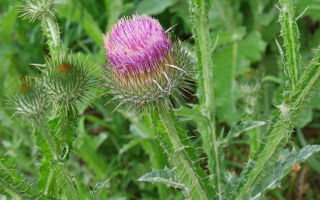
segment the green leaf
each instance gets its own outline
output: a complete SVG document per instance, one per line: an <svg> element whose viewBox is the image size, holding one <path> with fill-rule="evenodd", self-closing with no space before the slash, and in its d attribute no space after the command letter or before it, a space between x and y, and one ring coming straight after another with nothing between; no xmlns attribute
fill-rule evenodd
<svg viewBox="0 0 320 200"><path fill-rule="evenodd" d="M167 8L173 5L178 1L176 0L161 0L163 1L155 0L142 0L138 5L136 9L136 11L138 14L142 14L155 15L159 14L165 10Z"/></svg>
<svg viewBox="0 0 320 200"><path fill-rule="evenodd" d="M7 195L13 199L23 199L27 200L42 199L49 199L49 198L39 191L28 181L23 177L17 174L13 168L13 167L10 162L5 158L7 157L0 156L0 192L5 192L3 193Z"/></svg>
<svg viewBox="0 0 320 200"><path fill-rule="evenodd" d="M74 146L76 146L74 150L76 154L84 160L94 171L99 179L101 180L105 178L105 174L107 170L107 166L104 159L97 153L97 145L98 145L94 139L88 135L85 129L85 120L87 116L83 116L78 120L79 138Z"/></svg>
<svg viewBox="0 0 320 200"><path fill-rule="evenodd" d="M211 41L216 41L217 39L217 46L220 46L232 43L232 42L241 41L246 35L246 28L244 27L239 27L234 30L230 31L218 30L212 33L211 36Z"/></svg>
<svg viewBox="0 0 320 200"><path fill-rule="evenodd" d="M259 197L260 196L262 196L265 191L279 187L280 187L281 179L289 173L295 163L300 163L306 161L313 154L320 151L320 145L308 145L304 147L298 152L294 151L293 150L290 154L288 151L283 151L280 155L279 159L275 166L268 171L267 176L263 177L263 179L258 179L257 183L254 186L251 190L250 195L248 195L248 199L255 199Z"/></svg>
<svg viewBox="0 0 320 200"><path fill-rule="evenodd" d="M258 127L266 125L266 122L262 121L242 121L244 122L240 122L240 124L233 126L229 132L228 133L226 137L221 141L220 141L222 145L228 145L231 141L232 140L236 137L240 136L240 134L242 134L257 127Z"/></svg>
<svg viewBox="0 0 320 200"><path fill-rule="evenodd" d="M250 64L257 61L261 59L262 54L266 47L266 43L262 40L260 32L253 32L248 35L242 41L236 42L220 49L217 49L213 55L214 66L215 74L215 94L216 100L217 114L220 120L229 124L233 124L239 120L240 114L236 106L236 104L240 97L239 89L237 85L236 78L241 75L243 75L250 70Z"/></svg>
<svg viewBox="0 0 320 200"><path fill-rule="evenodd" d="M141 143L145 140L147 139L134 139L132 140L128 143L126 144L120 149L119 153L122 154L129 150L135 146Z"/></svg>
<svg viewBox="0 0 320 200"><path fill-rule="evenodd" d="M99 196L103 189L105 189L108 185L110 181L110 179L106 180L107 181L97 183L91 191L90 190L89 196L89 200L98 200L99 198Z"/></svg>
<svg viewBox="0 0 320 200"><path fill-rule="evenodd" d="M109 31L109 30L113 24L114 24L121 14L133 6L131 3L124 3L123 0L104 0L106 8L107 16L108 16L107 21L108 19L107 31Z"/></svg>

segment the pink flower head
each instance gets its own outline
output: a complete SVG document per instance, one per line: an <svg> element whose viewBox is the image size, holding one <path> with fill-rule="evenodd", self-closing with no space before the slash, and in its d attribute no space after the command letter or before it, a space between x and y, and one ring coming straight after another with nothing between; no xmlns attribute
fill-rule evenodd
<svg viewBox="0 0 320 200"><path fill-rule="evenodd" d="M157 105L161 102L165 102L170 101L169 95L175 96L181 94L180 89L188 88L188 73L194 65L193 58L186 48L183 47L181 42L177 40L173 43L161 26L158 20L152 18L146 15L121 18L104 37L104 44L107 52L108 62L105 66L106 70L104 72L105 87L108 88L108 94L112 95L111 101L117 101L119 103L116 109L123 105L127 105L127 109L146 107Z"/></svg>
<svg viewBox="0 0 320 200"><path fill-rule="evenodd" d="M130 18L122 18L112 27L111 31L104 36L104 43L109 61L114 68L120 75L125 74L133 74L149 72L159 66L158 63L162 61L172 48L170 39L166 34L158 20L152 18L146 15L138 16L140 15L135 15Z"/></svg>

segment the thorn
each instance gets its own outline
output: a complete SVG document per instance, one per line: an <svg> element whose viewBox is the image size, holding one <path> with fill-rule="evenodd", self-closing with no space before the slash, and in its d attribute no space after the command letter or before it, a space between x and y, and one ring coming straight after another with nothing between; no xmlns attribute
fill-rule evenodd
<svg viewBox="0 0 320 200"><path fill-rule="evenodd" d="M165 65L176 69L183 72L187 75L189 74L184 70L174 65L168 64Z"/></svg>
<svg viewBox="0 0 320 200"><path fill-rule="evenodd" d="M168 91L162 89L162 88L158 83L157 81L153 79L153 82L157 85L160 90L167 93Z"/></svg>
<svg viewBox="0 0 320 200"><path fill-rule="evenodd" d="M169 32L170 31L176 26L179 24L176 24L170 27L170 28L165 31L165 33Z"/></svg>

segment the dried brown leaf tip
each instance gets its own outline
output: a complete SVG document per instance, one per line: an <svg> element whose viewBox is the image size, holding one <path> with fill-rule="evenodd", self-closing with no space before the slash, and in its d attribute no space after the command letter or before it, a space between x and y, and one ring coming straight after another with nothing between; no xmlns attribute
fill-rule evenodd
<svg viewBox="0 0 320 200"><path fill-rule="evenodd" d="M65 63L61 63L63 64L60 64L59 71L63 73L69 72L70 71L70 67L69 64Z"/></svg>
<svg viewBox="0 0 320 200"><path fill-rule="evenodd" d="M23 93L28 93L26 92L30 91L30 86L26 83L22 83L20 86L20 92Z"/></svg>
<svg viewBox="0 0 320 200"><path fill-rule="evenodd" d="M298 171L302 168L301 167L298 163L294 163L292 167L292 170L294 171Z"/></svg>

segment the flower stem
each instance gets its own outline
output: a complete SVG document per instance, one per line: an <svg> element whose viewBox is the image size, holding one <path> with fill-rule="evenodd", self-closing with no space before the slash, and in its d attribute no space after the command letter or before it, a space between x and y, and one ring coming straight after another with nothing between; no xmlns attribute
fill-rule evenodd
<svg viewBox="0 0 320 200"><path fill-rule="evenodd" d="M60 36L59 27L54 17L50 16L48 16L42 20L42 25L43 31L46 36L48 40L47 43L49 47L51 56L54 56L58 54L62 48L62 45Z"/></svg>
<svg viewBox="0 0 320 200"><path fill-rule="evenodd" d="M168 111L168 106L160 106L158 107L160 119L167 133L173 148L175 156L175 160L177 163L177 167L182 168L181 170L177 170L178 176L180 180L190 191L193 200L194 199L204 200L208 199L207 195L200 182L199 178L197 174L190 158L188 154L184 149L185 146L181 142L176 129Z"/></svg>
<svg viewBox="0 0 320 200"><path fill-rule="evenodd" d="M221 198L222 189L221 182L221 172L220 167L218 145L215 127L215 110L214 85L214 81L213 62L211 53L213 48L207 44L211 44L209 30L207 26L208 17L208 13L206 8L209 6L207 1L203 0L197 1L191 0L191 10L193 10L197 13L194 17L194 23L198 25L194 27L194 31L196 38L196 43L199 48L197 47L198 63L201 67L201 71L200 74L204 77L200 81L199 85L200 88L203 87L202 93L202 97L200 99L200 103L203 108L201 111L202 115L206 117L208 126L207 130L201 130L201 134L203 143L203 147L205 152L208 156L208 161L209 169L210 173L215 176L214 181L216 192L220 200Z"/></svg>

